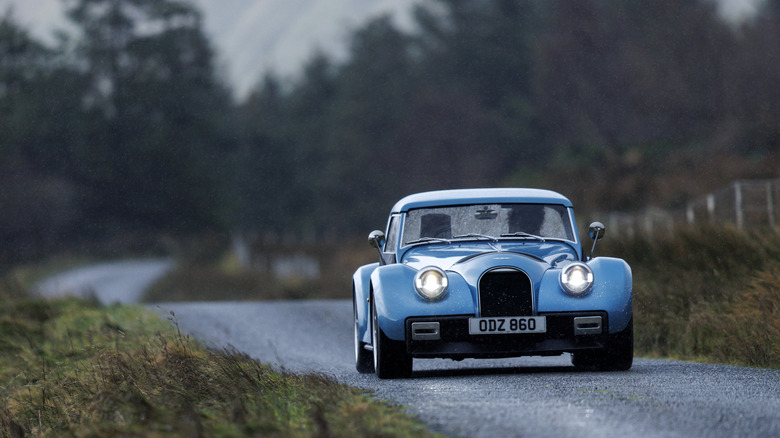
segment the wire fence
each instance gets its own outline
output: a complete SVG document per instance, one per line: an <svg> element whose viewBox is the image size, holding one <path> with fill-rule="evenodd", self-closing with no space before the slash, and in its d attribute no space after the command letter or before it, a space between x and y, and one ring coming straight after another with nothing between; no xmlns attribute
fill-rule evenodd
<svg viewBox="0 0 780 438"><path fill-rule="evenodd" d="M732 225L740 229L755 229L760 228L775 229L780 219L780 178L770 180L738 180L721 189L690 201L685 208L676 210L648 209L640 213L626 213L614 212L604 215L609 232L631 237L641 234L651 235L660 231L667 232L681 226L693 226L701 224Z"/></svg>

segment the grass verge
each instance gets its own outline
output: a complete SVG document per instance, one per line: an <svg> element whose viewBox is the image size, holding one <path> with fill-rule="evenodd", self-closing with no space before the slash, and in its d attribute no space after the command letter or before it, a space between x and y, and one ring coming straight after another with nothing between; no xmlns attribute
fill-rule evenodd
<svg viewBox="0 0 780 438"><path fill-rule="evenodd" d="M142 308L122 306L102 307L95 303L74 299L49 301L30 299L2 291L0 315L0 437L36 436L204 436L227 437L256 436L433 436L426 427L401 411L399 407L374 400L362 391L317 375L296 375L276 372L244 355L233 352L207 350L152 312Z"/></svg>
<svg viewBox="0 0 780 438"><path fill-rule="evenodd" d="M612 238L606 240L597 253L624 258L631 265L634 276L635 323L636 354L641 355L780 369L780 234L766 231L743 231L728 227L706 227L694 229L682 229L670 234L652 239L643 236L631 239Z"/></svg>

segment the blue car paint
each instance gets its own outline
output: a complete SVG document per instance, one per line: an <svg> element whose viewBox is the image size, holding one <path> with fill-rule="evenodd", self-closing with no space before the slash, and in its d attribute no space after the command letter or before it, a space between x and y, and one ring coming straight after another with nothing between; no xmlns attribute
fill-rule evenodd
<svg viewBox="0 0 780 438"><path fill-rule="evenodd" d="M529 239L454 241L448 244L439 242L395 248L398 263L381 266L377 263L366 265L358 269L353 278L358 314L359 337L364 343L371 344L370 307L369 297L373 294L379 326L390 339L401 341L405 340L405 319L414 316L478 315L477 282L484 271L498 267L512 267L525 271L534 286L535 312L606 311L609 316L609 333L616 333L626 328L632 316L632 276L630 268L623 260L599 256L587 262L594 273L594 284L590 292L582 297L575 297L566 293L560 284L560 269L571 262L580 260L583 250L577 238L577 227L570 200L551 191L531 189L473 189L422 193L404 198L393 207L391 214L404 214L408 209L444 205L460 205L490 203L547 203L567 206L575 237L575 241L559 241L552 239L542 242ZM438 301L430 302L419 296L414 289L413 278L417 271L426 266L437 266L444 269L450 282L445 296Z"/></svg>
<svg viewBox="0 0 780 438"><path fill-rule="evenodd" d="M356 308L359 325L359 333L362 342L370 344L371 340L370 330L368 330L367 323L370 318L370 311L368 300L370 294L366 293L370 290L370 278L372 273L379 265L379 263L372 263L360 267L353 276L353 285L354 301Z"/></svg>
<svg viewBox="0 0 780 438"><path fill-rule="evenodd" d="M371 276L380 327L390 339L405 340L405 318L413 316L478 315L477 282L484 271L502 267L512 267L523 271L532 279L536 312L559 312L601 310L609 312L609 332L614 333L624 330L630 319L632 302L630 269L621 259L597 258L588 263L594 271L595 282L591 292L582 297L575 297L564 292L559 282L561 268L553 268L542 260L520 254L507 252L492 252L472 258L462 263L455 263L445 269L450 284L444 298L435 302L429 302L420 297L413 288L413 280L416 270L405 264L395 264L377 268ZM465 278L473 279L470 284Z"/></svg>
<svg viewBox="0 0 780 438"><path fill-rule="evenodd" d="M571 203L567 198L553 191L537 189L517 189L495 188L493 189L476 189L446 190L420 193L407 196L396 203L392 209L390 215L405 213L411 209L428 207L460 205L481 204L524 203L547 204L555 204L565 206L568 211L574 234L574 241L569 242L578 254L583 254L578 240L577 227ZM400 260L405 258L405 253L413 249L414 245L405 246L401 244L395 253ZM403 235L403 220L399 234ZM386 229L386 233L390 230Z"/></svg>
<svg viewBox="0 0 780 438"><path fill-rule="evenodd" d="M431 244L413 248L405 253L401 262L417 269L433 265L445 270L449 269L458 262L464 263L469 260L487 255L500 254L519 254L525 257L532 257L549 265L556 260L560 263L565 260L574 261L579 259L575 249L567 243L552 241L540 242L533 240L520 241L516 240L501 240L497 242L490 242L483 240L456 240L449 244Z"/></svg>
<svg viewBox="0 0 780 438"><path fill-rule="evenodd" d="M539 294L537 305L538 312L567 312L597 310L607 311L609 315L609 333L615 334L625 329L632 315L632 274L630 268L623 260L605 257L597 257L587 263L594 272L594 284L590 292L582 297L573 297L566 293L560 285L560 269L552 269L546 273L542 279L539 289L546 293Z"/></svg>
<svg viewBox="0 0 780 438"><path fill-rule="evenodd" d="M467 283L457 273L447 272L450 285L446 294L442 299L431 302L425 300L416 293L412 285L416 271L404 265L396 264L382 267L375 270L372 276L374 303L376 307L379 325L388 337L395 340L405 340L404 327L405 319L410 316L458 315L474 313L475 308L473 295Z"/></svg>
<svg viewBox="0 0 780 438"><path fill-rule="evenodd" d="M565 197L556 192L540 189L496 188L489 189L465 189L436 191L419 193L407 196L396 203L390 213L404 212L411 209L434 206L451 205L522 203L557 204L572 207L571 202Z"/></svg>

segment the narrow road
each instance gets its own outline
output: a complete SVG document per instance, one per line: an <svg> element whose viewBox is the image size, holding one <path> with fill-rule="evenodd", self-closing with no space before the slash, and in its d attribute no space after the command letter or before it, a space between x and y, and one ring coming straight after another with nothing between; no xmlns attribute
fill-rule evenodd
<svg viewBox="0 0 780 438"><path fill-rule="evenodd" d="M173 267L173 261L166 259L134 260L107 263L89 266L68 271L49 278L37 285L36 292L44 297L78 296L84 298L95 298L104 305L137 303L141 300L143 292L160 277Z"/></svg>
<svg viewBox="0 0 780 438"><path fill-rule="evenodd" d="M262 361L293 372L324 374L344 383L368 389L381 398L401 403L435 430L450 435L473 437L574 437L591 436L614 437L780 437L780 371L673 361L638 359L628 372L603 373L574 371L567 357L453 361L445 360L415 360L413 378L387 381L355 372L352 333L352 309L350 300L313 300L309 301L251 302L165 303L149 306L167 317L172 310L181 330L215 348L236 349ZM82 269L50 279L39 288L44 296L59 296L63 294L94 295L105 304L136 301L148 285L172 265L166 261L140 262L129 262Z"/></svg>

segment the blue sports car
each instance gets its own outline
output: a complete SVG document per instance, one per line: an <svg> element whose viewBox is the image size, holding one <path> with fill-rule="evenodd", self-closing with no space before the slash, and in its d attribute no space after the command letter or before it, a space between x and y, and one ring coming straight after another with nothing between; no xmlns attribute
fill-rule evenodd
<svg viewBox="0 0 780 438"><path fill-rule="evenodd" d="M379 250L379 262L359 267L353 277L354 339L357 370L362 373L375 372L379 378L410 377L414 358L491 358L572 354L572 362L577 368L599 370L628 370L633 360L632 272L622 259L592 256L596 241L604 236L604 225L595 221L588 230L594 244L587 256L579 240L571 201L557 192L535 189L464 189L420 193L402 198L391 210L385 233L377 230L368 235L370 244Z"/></svg>

